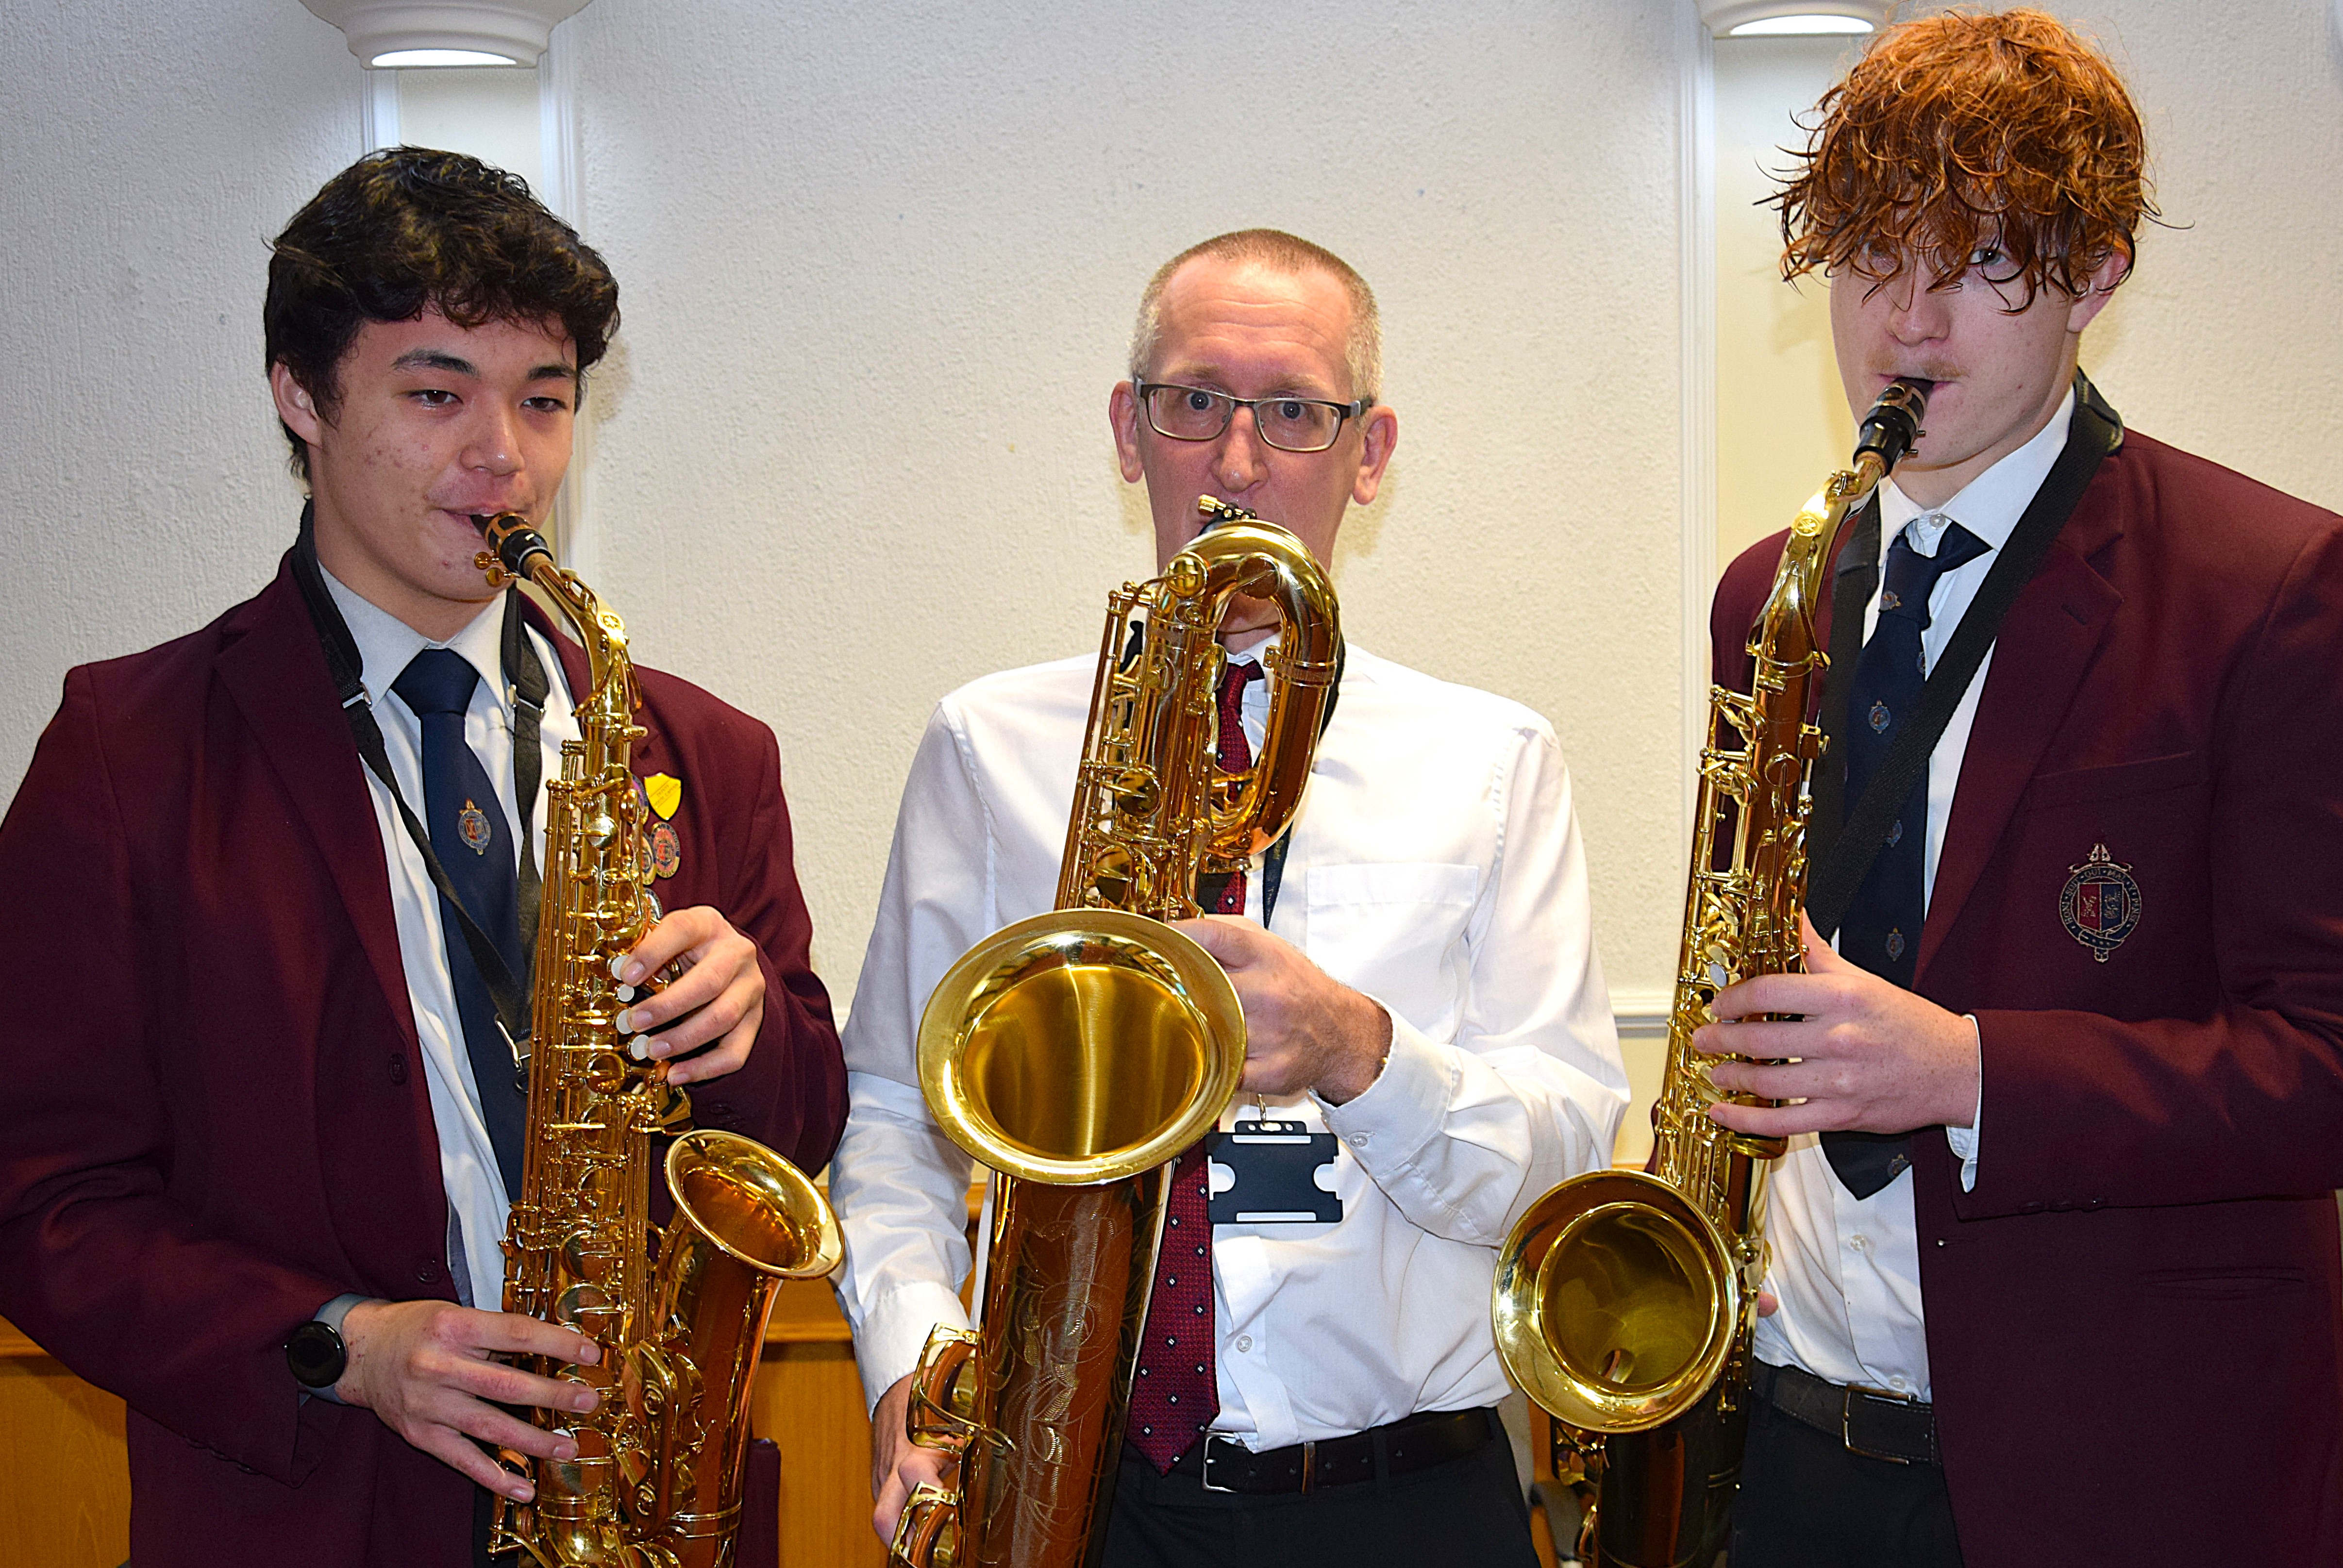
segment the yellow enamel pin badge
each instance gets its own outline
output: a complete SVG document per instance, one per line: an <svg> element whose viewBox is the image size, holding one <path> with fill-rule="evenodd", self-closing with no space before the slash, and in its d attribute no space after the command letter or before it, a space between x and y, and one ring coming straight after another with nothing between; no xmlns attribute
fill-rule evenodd
<svg viewBox="0 0 2343 1568"><path fill-rule="evenodd" d="M683 782L678 778L662 772L643 777L640 780L646 800L658 819L650 827L649 843L653 869L658 878L672 878L680 865L680 837L671 819L680 804Z"/></svg>

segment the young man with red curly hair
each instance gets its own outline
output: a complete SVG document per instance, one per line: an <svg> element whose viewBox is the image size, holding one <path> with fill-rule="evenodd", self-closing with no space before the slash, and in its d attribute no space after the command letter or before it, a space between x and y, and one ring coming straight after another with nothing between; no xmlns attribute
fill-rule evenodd
<svg viewBox="0 0 2343 1568"><path fill-rule="evenodd" d="M1752 1425L1729 1558L1733 1568L2179 1562L2343 1562L2343 1293L2333 1192L2343 1173L2343 519L2126 428L2077 367L2080 337L2131 269L2147 200L2140 118L2107 62L2056 20L2024 11L1937 15L1890 28L1829 95L1800 168L1780 194L1787 276L1825 275L1841 376L1858 417L1895 377L1930 383L1924 437L1845 536L1822 631L1835 653L1823 720L1834 738L1816 781L1809 974L1755 980L1722 992L1702 1047L1764 1060L1719 1064L1717 1083L1786 1105L1715 1107L1726 1126L1791 1138L1772 1187L1770 1286L1781 1306L1759 1326ZM1718 678L1747 686L1746 637L1781 547L1776 537L1734 563L1712 616Z"/></svg>

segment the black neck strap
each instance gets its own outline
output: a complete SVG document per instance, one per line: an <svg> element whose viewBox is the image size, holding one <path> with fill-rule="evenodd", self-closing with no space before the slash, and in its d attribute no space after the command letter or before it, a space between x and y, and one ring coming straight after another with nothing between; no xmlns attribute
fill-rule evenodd
<svg viewBox="0 0 2343 1568"><path fill-rule="evenodd" d="M1877 495L1856 519L1857 533L1841 558L1835 584L1830 658L1821 719L1827 746L1815 781L1809 829L1809 863L1816 867L1805 904L1816 930L1827 939L1836 929L1996 638L2006 612L2033 577L2105 457L2121 446L2123 427L2119 417L2078 370L2074 382L2076 401L2064 449L1994 562L1939 661L1925 681L1913 723L1897 736L1861 798L1842 817L1845 774L1845 733L1849 689L1862 645L1865 611L1877 585L1880 546Z"/></svg>
<svg viewBox="0 0 2343 1568"><path fill-rule="evenodd" d="M514 1057L517 1073L525 1074L529 1053L530 1006L526 975L517 980L498 947L462 903L430 842L427 831L407 803L388 763L383 736L365 693L360 651L325 582L315 550L313 508L305 507L292 558L292 569L360 757L386 789L440 897L454 911L466 944L487 987ZM543 666L523 627L518 592L507 590L501 638L501 668L514 711L512 760L516 801L521 825L518 854L518 933L526 954L531 953L541 900L541 880L534 854L534 812L541 775L540 733L544 702L550 687Z"/></svg>

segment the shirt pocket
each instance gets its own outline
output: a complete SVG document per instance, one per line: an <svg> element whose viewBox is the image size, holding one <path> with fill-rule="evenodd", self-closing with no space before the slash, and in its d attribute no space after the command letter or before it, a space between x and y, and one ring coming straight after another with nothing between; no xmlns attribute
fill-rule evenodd
<svg viewBox="0 0 2343 1568"><path fill-rule="evenodd" d="M1308 872L1308 956L1336 980L1373 995L1427 1034L1442 1039L1453 1031L1469 970L1464 938L1467 922L1480 889L1481 869L1463 864L1386 863L1312 866Z"/></svg>

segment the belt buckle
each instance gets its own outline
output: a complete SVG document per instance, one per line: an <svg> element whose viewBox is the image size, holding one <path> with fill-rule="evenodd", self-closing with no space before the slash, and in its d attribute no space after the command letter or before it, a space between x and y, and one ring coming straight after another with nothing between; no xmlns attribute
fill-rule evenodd
<svg viewBox="0 0 2343 1568"><path fill-rule="evenodd" d="M1900 1395L1890 1391L1864 1385L1846 1384L1842 1404L1842 1438L1844 1446L1850 1452L1861 1456L1895 1463L1908 1465L1916 1462L1904 1455L1870 1450L1858 1444L1852 1435L1853 1423L1852 1419L1857 1396L1862 1395L1908 1406L1918 1406L1923 1402L1915 1396Z"/></svg>
<svg viewBox="0 0 2343 1568"><path fill-rule="evenodd" d="M1218 1434L1207 1432L1204 1435L1202 1465L1202 1484L1204 1491L1227 1493L1235 1492L1234 1488L1214 1483L1213 1475L1214 1444L1226 1442L1231 1446L1242 1447Z"/></svg>

